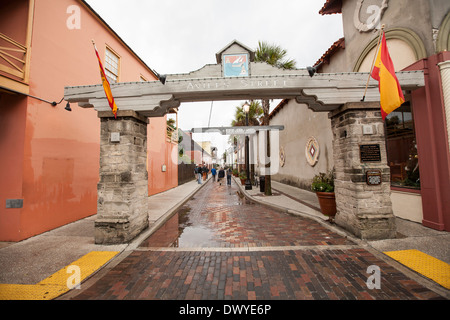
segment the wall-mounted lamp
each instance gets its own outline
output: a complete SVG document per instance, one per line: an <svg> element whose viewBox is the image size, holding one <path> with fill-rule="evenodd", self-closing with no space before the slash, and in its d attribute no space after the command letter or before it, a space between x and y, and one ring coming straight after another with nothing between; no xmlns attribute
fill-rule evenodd
<svg viewBox="0 0 450 320"><path fill-rule="evenodd" d="M27 96L32 98L38 100L45 102L53 106L54 107L61 103L63 101L64 97L58 102L53 101L53 102L40 98L35 96L17 91L6 88L0 86L1 89L5 89L6 91L10 91L18 94ZM65 108L65 110L69 111L73 111L72 110L68 101Z"/></svg>
<svg viewBox="0 0 450 320"><path fill-rule="evenodd" d="M53 106L57 106L56 105L61 103L63 99L63 98L57 103L54 101L50 103L51 102L38 98L34 97L29 95L29 96L34 98L37 99L41 100L42 101L49 103Z"/></svg>
<svg viewBox="0 0 450 320"><path fill-rule="evenodd" d="M166 75L161 75L155 71L153 70L154 73L157 77L160 82L164 85L165 85L166 79Z"/></svg>
<svg viewBox="0 0 450 320"><path fill-rule="evenodd" d="M57 104L55 101L51 102L51 103L45 100L31 96L32 97L40 100L46 102L50 103L53 106L55 106L61 103L64 98L62 98ZM68 111L72 111L71 106L70 108L70 104L71 103L67 102L66 107L64 109Z"/></svg>
<svg viewBox="0 0 450 320"><path fill-rule="evenodd" d="M164 85L166 81L166 75L160 75L159 78L160 82Z"/></svg>
<svg viewBox="0 0 450 320"><path fill-rule="evenodd" d="M317 71L319 67L323 62L322 60L320 63L313 67L307 67L307 70L310 76L311 77L315 76L314 75Z"/></svg>

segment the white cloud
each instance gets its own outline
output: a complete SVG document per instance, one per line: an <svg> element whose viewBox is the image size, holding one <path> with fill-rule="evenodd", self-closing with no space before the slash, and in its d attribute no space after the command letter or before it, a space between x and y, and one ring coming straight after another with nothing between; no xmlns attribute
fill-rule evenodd
<svg viewBox="0 0 450 320"><path fill-rule="evenodd" d="M288 57L296 60L298 68L303 68L316 62L327 49L337 40L343 36L341 15L322 16L318 12L326 0L301 1L297 0L264 1L258 0L192 0L188 1L176 0L86 0L92 7L140 57L149 66L160 74L183 73L196 70L207 64L216 63L215 53L235 39L251 48L256 48L259 40L279 45L287 50ZM211 102L183 104L179 112L179 124L182 129L188 130L194 127L207 126ZM211 117L211 126L230 126L235 107L239 102L218 102L213 102L213 113ZM219 155L223 152L219 145Z"/></svg>

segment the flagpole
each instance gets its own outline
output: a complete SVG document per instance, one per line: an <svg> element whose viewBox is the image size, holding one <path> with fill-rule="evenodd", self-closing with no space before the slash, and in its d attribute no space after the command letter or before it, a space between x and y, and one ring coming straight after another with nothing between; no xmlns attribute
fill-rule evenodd
<svg viewBox="0 0 450 320"><path fill-rule="evenodd" d="M117 117L117 107L114 101L111 90L110 85L103 68L95 43L93 39L91 39L91 40L93 44L96 55L97 56L100 69L100 74L102 78L102 85L104 89L106 97L114 115L116 119Z"/></svg>
<svg viewBox="0 0 450 320"><path fill-rule="evenodd" d="M368 79L367 80L363 97L363 98L359 101L364 102L367 91L368 86L371 75L377 55L378 55L378 51L382 35L382 33L385 27L384 23L380 28L380 32L378 37L377 44L375 52L371 66L369 73Z"/></svg>

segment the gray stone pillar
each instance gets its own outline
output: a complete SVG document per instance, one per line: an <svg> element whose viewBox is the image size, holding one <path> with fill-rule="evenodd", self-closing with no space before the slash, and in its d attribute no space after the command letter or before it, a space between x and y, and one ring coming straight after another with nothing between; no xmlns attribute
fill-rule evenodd
<svg viewBox="0 0 450 320"><path fill-rule="evenodd" d="M147 118L141 116L133 111L119 111L116 120L111 112L97 112L101 122L100 161L100 179L98 185L97 217L95 223L95 244L110 244L127 243L135 237L143 230L148 227L148 176L146 163L147 157Z"/></svg>
<svg viewBox="0 0 450 320"><path fill-rule="evenodd" d="M383 239L394 238L396 234L395 218L393 214L390 196L390 169L387 164L384 124L382 120L378 103L347 103L340 108L330 113L333 136L333 146L335 170L336 174L335 185L337 212L334 222L362 239Z"/></svg>

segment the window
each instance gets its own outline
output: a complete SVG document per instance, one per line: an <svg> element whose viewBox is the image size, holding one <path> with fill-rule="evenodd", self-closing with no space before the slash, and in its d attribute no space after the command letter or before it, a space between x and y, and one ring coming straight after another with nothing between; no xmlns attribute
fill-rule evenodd
<svg viewBox="0 0 450 320"><path fill-rule="evenodd" d="M109 81L114 83L118 82L119 74L119 60L120 60L119 56L115 54L112 50L107 47L105 53L105 73Z"/></svg>
<svg viewBox="0 0 450 320"><path fill-rule="evenodd" d="M391 172L391 186L403 187L413 189L420 189L420 179L418 159L417 146L414 125L413 112L409 100L400 107L388 115L385 122L386 130L386 137L387 157Z"/></svg>

